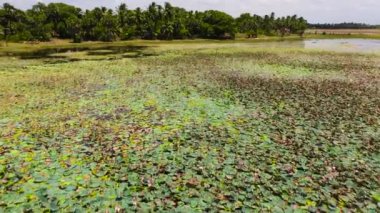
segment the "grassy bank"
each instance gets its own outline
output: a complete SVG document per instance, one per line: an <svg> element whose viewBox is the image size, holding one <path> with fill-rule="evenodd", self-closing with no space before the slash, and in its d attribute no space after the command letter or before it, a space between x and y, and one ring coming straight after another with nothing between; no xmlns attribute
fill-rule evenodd
<svg viewBox="0 0 380 213"><path fill-rule="evenodd" d="M137 210L144 211L164 211L173 210L185 212L202 211L377 211L380 200L380 155L379 151L380 129L380 57L375 55L311 51L295 48L280 49L252 48L244 42L236 42L231 46L228 42L192 41L155 42L132 41L111 44L122 48L115 48L103 43L85 43L76 45L90 48L77 52L43 53L36 58L28 52L44 49L41 44L25 51L26 45L12 44L13 56L0 57L0 211L18 212L25 211L102 211L117 212Z"/></svg>
<svg viewBox="0 0 380 213"><path fill-rule="evenodd" d="M374 39L380 39L380 30L375 30L370 33L360 33L361 31L356 32L355 30L352 31L346 30L342 33L328 33L324 36L319 29L317 34L314 34L315 30L308 30L302 39L299 35L293 35L284 37L272 36L260 36L259 38L251 39L247 39L244 34L239 34L235 40L220 40L198 39L162 41L160 40L135 40L108 42L90 42L74 43L70 40L53 40L49 42L30 43L26 42L15 43L9 42L6 47L3 40L0 49L0 54L4 54L4 52L19 52L32 51L37 49L54 48L82 48L86 47L91 48L97 48L111 46L140 45L152 46L156 45L187 44L208 44L242 43L270 42L277 41L289 41L307 39L347 39L351 38Z"/></svg>

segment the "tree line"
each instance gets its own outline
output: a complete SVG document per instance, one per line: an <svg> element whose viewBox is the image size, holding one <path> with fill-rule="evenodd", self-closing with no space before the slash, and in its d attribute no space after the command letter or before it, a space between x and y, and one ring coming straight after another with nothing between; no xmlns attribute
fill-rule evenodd
<svg viewBox="0 0 380 213"><path fill-rule="evenodd" d="M52 3L48 4L40 3L33 5L31 9L24 11L16 8L8 3L4 3L0 10L0 38L4 40L21 41L48 41L53 38L66 39L71 39L75 42L88 41L104 41L125 40L137 38L144 39L160 39L165 40L194 38L217 39L234 39L237 33L243 33L250 37L278 35L284 36L292 34L298 34L302 36L307 27L307 21L301 17L294 16L280 17L276 18L274 13L263 16L254 15L246 13L235 19L231 15L217 10L199 11L188 11L165 2L163 6L153 2L144 10L140 8L129 9L126 4L121 4L114 10L104 7L97 7L91 10L83 10L74 6L62 3Z"/></svg>
<svg viewBox="0 0 380 213"><path fill-rule="evenodd" d="M327 24L309 24L309 28L318 29L375 29L380 27L380 26L372 25L361 23L355 23L351 22L349 23L343 22L345 23Z"/></svg>

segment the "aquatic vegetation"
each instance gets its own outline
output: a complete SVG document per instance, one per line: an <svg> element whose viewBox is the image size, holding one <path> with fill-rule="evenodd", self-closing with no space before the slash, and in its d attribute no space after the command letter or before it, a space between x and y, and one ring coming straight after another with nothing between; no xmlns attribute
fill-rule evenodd
<svg viewBox="0 0 380 213"><path fill-rule="evenodd" d="M0 75L0 211L12 212L29 211L100 211L119 212L135 210L146 211L275 211L377 211L379 207L380 179L380 58L376 55L338 53L292 49L269 50L213 44L212 49L203 43L196 48L190 43L175 48L169 44L139 50L141 57L122 57L120 52L100 55L76 54L68 56L79 60L43 59L10 59L13 63L4 62Z"/></svg>

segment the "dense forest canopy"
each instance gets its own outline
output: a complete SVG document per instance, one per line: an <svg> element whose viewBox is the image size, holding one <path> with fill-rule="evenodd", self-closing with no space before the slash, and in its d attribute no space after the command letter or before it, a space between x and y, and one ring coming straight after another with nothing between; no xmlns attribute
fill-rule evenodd
<svg viewBox="0 0 380 213"><path fill-rule="evenodd" d="M276 17L274 13L263 16L254 15L246 13L235 19L222 11L210 10L202 12L196 11L188 11L165 2L163 6L152 2L146 10L140 8L130 9L123 3L114 10L104 7L97 7L91 10L85 10L62 3L52 3L48 4L38 3L26 11L18 9L8 3L4 3L0 10L0 39L16 41L48 41L52 38L67 39L72 39L76 42L95 40L105 41L124 40L136 38L147 39L160 39L164 40L194 38L223 39L233 39L236 33L244 33L249 37L256 37L260 35L281 35L298 34L302 36L308 25L306 20L298 16Z"/></svg>

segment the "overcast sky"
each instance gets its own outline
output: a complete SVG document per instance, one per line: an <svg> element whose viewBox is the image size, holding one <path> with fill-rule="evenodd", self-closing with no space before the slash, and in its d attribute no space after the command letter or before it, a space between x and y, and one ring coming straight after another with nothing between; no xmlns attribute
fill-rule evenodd
<svg viewBox="0 0 380 213"><path fill-rule="evenodd" d="M357 22L373 24L380 24L380 0L156 0L155 2L162 4L168 2L175 6L183 7L189 10L201 10L214 9L224 11L236 17L243 12L255 13L261 15L268 14L273 11L278 15L291 15L296 14L304 17L311 23L326 23L349 22ZM146 8L153 0L58 0L40 0L40 2L48 3L51 2L62 2L77 6L85 9L89 9L98 6L105 6L109 8L114 8L122 2L126 3L131 8L139 7ZM28 9L39 0L0 0L1 4L5 2L11 3L18 8Z"/></svg>

